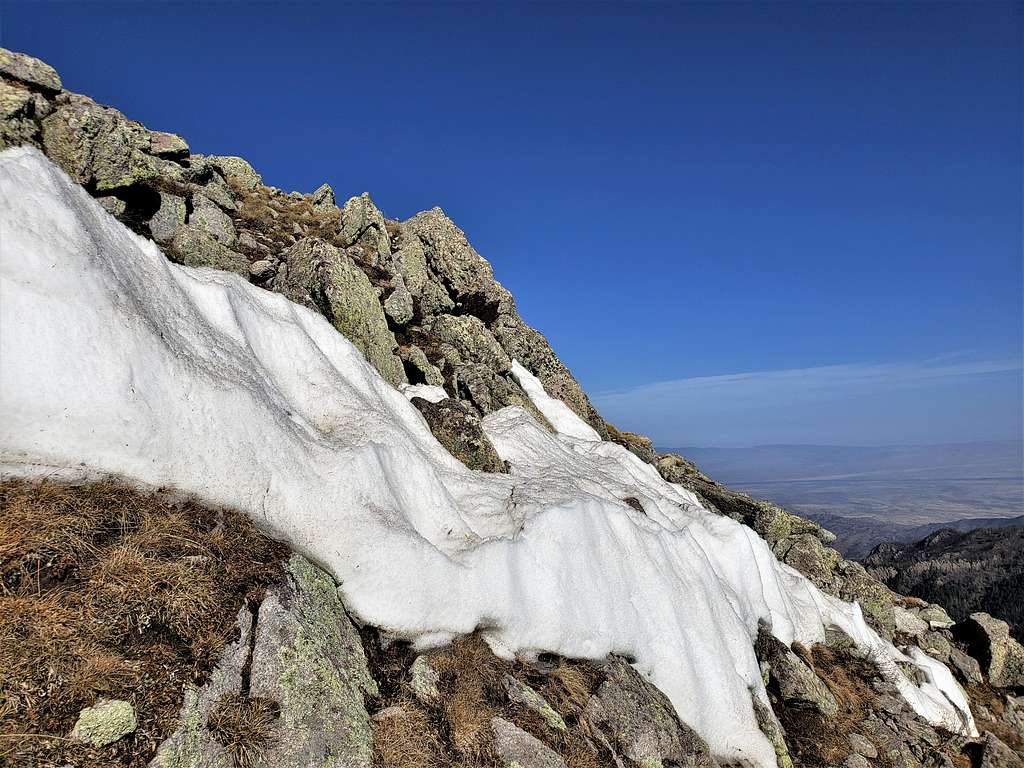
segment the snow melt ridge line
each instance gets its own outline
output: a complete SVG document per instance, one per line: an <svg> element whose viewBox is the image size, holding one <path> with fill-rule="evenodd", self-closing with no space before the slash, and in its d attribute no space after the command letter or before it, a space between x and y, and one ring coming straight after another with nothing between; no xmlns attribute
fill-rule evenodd
<svg viewBox="0 0 1024 768"><path fill-rule="evenodd" d="M857 607L823 594L796 571L780 563L752 530L702 508L693 494L668 482L623 447L593 439L584 424L517 363L516 378L560 434L551 434L524 409L511 407L485 417L484 429L512 475L469 471L436 442L414 405L382 379L355 348L320 316L226 273L170 265L153 243L131 234L34 148L19 148L0 153L0 460L37 473L54 466L115 474L151 485L171 485L208 501L244 510L335 574L348 607L364 620L424 646L482 627L489 644L502 655L547 651L581 659L624 653L667 694L680 715L721 759L775 767L775 751L757 727L751 696L768 701L752 646L760 619L784 642L821 642L826 626L842 628L865 650L893 662L886 673L920 715L951 730L975 731L964 696L946 668L922 654L911 661L867 627ZM895 662L917 663L928 681L917 686L903 675ZM627 496L640 500L643 514L621 501Z"/></svg>

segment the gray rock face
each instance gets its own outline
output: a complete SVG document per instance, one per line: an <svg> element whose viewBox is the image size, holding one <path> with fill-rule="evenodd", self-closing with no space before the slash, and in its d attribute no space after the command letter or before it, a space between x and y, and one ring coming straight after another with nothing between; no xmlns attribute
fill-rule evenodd
<svg viewBox="0 0 1024 768"><path fill-rule="evenodd" d="M422 378L422 382L415 381L412 383L424 383L435 386L444 386L444 378L439 369L431 363L424 352L415 345L407 345L399 348L398 354L401 360L409 365L419 374L418 378Z"/></svg>
<svg viewBox="0 0 1024 768"><path fill-rule="evenodd" d="M899 632L913 637L917 637L921 635L929 629L928 622L920 618L918 614L899 606L894 606L895 629Z"/></svg>
<svg viewBox="0 0 1024 768"><path fill-rule="evenodd" d="M421 242L427 264L460 309L460 313L471 312L483 318L496 315L504 297L498 289L491 267L470 245L463 232L438 207L418 214L405 222L405 227Z"/></svg>
<svg viewBox="0 0 1024 768"><path fill-rule="evenodd" d="M548 395L560 399L585 421L591 425L603 438L607 438L607 428L582 389L565 366L557 357L542 334L526 325L517 315L501 314L490 327L492 333L510 357L517 360L538 377Z"/></svg>
<svg viewBox="0 0 1024 768"><path fill-rule="evenodd" d="M186 212L186 202L184 198L167 193L160 193L160 205L157 211L148 222L153 239L159 243L172 241L179 228L185 224Z"/></svg>
<svg viewBox="0 0 1024 768"><path fill-rule="evenodd" d="M955 646L951 646L949 657L949 663L965 683L980 683L984 681L978 661Z"/></svg>
<svg viewBox="0 0 1024 768"><path fill-rule="evenodd" d="M250 279L255 283L264 283L276 275L276 267L270 260L258 260L251 263L249 267L249 271Z"/></svg>
<svg viewBox="0 0 1024 768"><path fill-rule="evenodd" d="M828 717L834 717L838 712L838 703L829 689L806 663L784 644L773 636L766 625L761 624L755 648L759 661L767 663L770 670L770 680L776 685L783 700L788 706L813 709Z"/></svg>
<svg viewBox="0 0 1024 768"><path fill-rule="evenodd" d="M980 768L1024 768L1024 760L992 733L985 732Z"/></svg>
<svg viewBox="0 0 1024 768"><path fill-rule="evenodd" d="M189 148L187 143L181 137L171 133L164 132L150 131L150 150L152 154L158 157L170 159L185 158L189 156Z"/></svg>
<svg viewBox="0 0 1024 768"><path fill-rule="evenodd" d="M232 183L239 189L244 192L253 190L262 185L262 179L249 163L240 157L230 156L211 156L205 157L206 161L220 172L226 180Z"/></svg>
<svg viewBox="0 0 1024 768"><path fill-rule="evenodd" d="M342 238L347 246L359 245L363 247L364 253L372 266L383 268L392 273L394 268L391 253L390 241L384 216L373 203L367 192L359 196L350 198L342 208Z"/></svg>
<svg viewBox="0 0 1024 768"><path fill-rule="evenodd" d="M478 363L499 374L508 372L511 368L511 360L491 333L480 319L471 315L441 315L432 322L430 332L445 360L454 368L465 363Z"/></svg>
<svg viewBox="0 0 1024 768"><path fill-rule="evenodd" d="M716 765L704 741L692 730L680 722L677 714L667 697L622 659L614 658L609 662L608 675L587 705L586 716L591 726L602 733L607 744L618 756L639 765L672 765L710 767Z"/></svg>
<svg viewBox="0 0 1024 768"><path fill-rule="evenodd" d="M955 627L955 634L968 644L972 655L979 660L992 685L999 687L1024 687L1024 647L1010 636L1008 624L984 612L972 613L968 619Z"/></svg>
<svg viewBox="0 0 1024 768"><path fill-rule="evenodd" d="M334 193L331 187L325 182L313 192L310 197L313 207L317 209L330 209L336 207L336 201Z"/></svg>
<svg viewBox="0 0 1024 768"><path fill-rule="evenodd" d="M57 92L61 90L61 82L57 73L52 67L38 59L27 55L0 48L0 73L14 79L44 91Z"/></svg>
<svg viewBox="0 0 1024 768"><path fill-rule="evenodd" d="M411 402L420 411L437 440L454 456L471 469L492 472L506 472L504 464L483 431L480 418L462 404L450 398L434 403L419 397L414 397Z"/></svg>
<svg viewBox="0 0 1024 768"><path fill-rule="evenodd" d="M950 657L952 650L952 646L948 639L942 634L936 631L927 631L919 639L919 647L933 657L944 663L949 663Z"/></svg>
<svg viewBox="0 0 1024 768"><path fill-rule="evenodd" d="M179 727L160 747L151 765L155 768L229 768L234 762L206 725L213 706L227 695L236 694L273 700L280 706L280 717L262 759L265 765L274 767L331 765L340 768L370 768L372 761L372 729L362 696L378 694L369 672L359 635L347 617L332 578L297 555L288 564L288 584L269 590L255 618L244 608L239 615L240 640L228 646L208 683L199 689L189 685Z"/></svg>
<svg viewBox="0 0 1024 768"><path fill-rule="evenodd" d="M77 182L92 187L99 192L119 189L156 178L160 169L151 154L151 134L140 125L128 120L117 110L99 106L85 97L64 94L57 101L57 109L42 122L42 141L46 154L59 165Z"/></svg>
<svg viewBox="0 0 1024 768"><path fill-rule="evenodd" d="M413 297L406 286L403 277L399 275L394 278L394 288L383 304L385 312L397 326L404 326L413 318L414 312Z"/></svg>
<svg viewBox="0 0 1024 768"><path fill-rule="evenodd" d="M39 145L39 130L35 120L44 118L49 112L49 104L43 97L24 88L13 86L0 79L0 149L26 144Z"/></svg>
<svg viewBox="0 0 1024 768"><path fill-rule="evenodd" d="M876 758L878 754L877 749L872 742L862 735L857 733L851 733L848 738L851 748L858 754L868 758Z"/></svg>
<svg viewBox="0 0 1024 768"><path fill-rule="evenodd" d="M226 246L230 246L235 243L237 236L236 230L231 218L212 201L204 196L196 193L192 198L193 211L188 220L189 225L207 232L216 241Z"/></svg>
<svg viewBox="0 0 1024 768"><path fill-rule="evenodd" d="M396 386L407 382L403 366L395 353L398 344L388 325L376 292L364 273L344 252L317 238L306 238L296 243L283 256L285 263L275 279L275 288L290 299L319 311L358 348L385 379Z"/></svg>
<svg viewBox="0 0 1024 768"><path fill-rule="evenodd" d="M560 756L537 739L508 721L496 716L490 720L494 737L494 747L498 758L506 768L567 768Z"/></svg>
<svg viewBox="0 0 1024 768"><path fill-rule="evenodd" d="M229 249L215 239L208 232L186 224L178 228L166 252L169 258L177 263L187 266L209 267L229 271L247 277L249 273L249 263L245 257Z"/></svg>

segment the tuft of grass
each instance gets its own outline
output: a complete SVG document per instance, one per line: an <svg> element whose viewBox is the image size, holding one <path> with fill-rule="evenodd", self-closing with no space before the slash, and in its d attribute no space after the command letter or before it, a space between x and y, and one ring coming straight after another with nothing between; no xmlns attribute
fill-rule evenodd
<svg viewBox="0 0 1024 768"><path fill-rule="evenodd" d="M279 702L263 697L250 697L232 692L223 696L213 705L208 718L207 726L214 738L229 751L237 768L258 768L262 763L263 756L272 739L280 713Z"/></svg>
<svg viewBox="0 0 1024 768"><path fill-rule="evenodd" d="M442 745L429 714L413 700L400 700L398 704L399 710L384 713L374 719L373 761L375 766L387 766L391 768L439 768L446 764L442 757Z"/></svg>
<svg viewBox="0 0 1024 768"><path fill-rule="evenodd" d="M0 765L146 766L161 741L175 728L185 683L202 683L235 631L236 614L247 599L260 599L266 586L282 578L288 548L264 536L241 513L214 509L164 493L139 491L113 481L77 484L9 480L0 482L0 670ZM105 748L94 748L66 741L80 711L102 697L127 700L134 706L140 724L136 732Z"/></svg>

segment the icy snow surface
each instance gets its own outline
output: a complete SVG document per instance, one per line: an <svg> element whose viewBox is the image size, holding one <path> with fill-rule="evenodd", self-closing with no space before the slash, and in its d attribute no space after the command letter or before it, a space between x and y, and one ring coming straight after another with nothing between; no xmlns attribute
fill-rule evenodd
<svg viewBox="0 0 1024 768"><path fill-rule="evenodd" d="M424 646L479 628L499 654L547 652L600 659L610 652L625 654L668 695L680 714L722 758L774 767L774 752L755 724L750 695L766 696L752 648L759 618L769 621L780 640L821 641L825 625L839 626L882 660L887 674L921 715L955 729L961 720L944 693L966 710L966 702L947 669L922 655L914 657L931 682L916 687L894 663L908 659L866 627L858 608L824 595L795 571L777 562L761 539L749 529L703 509L692 494L663 480L653 468L615 444L604 442L565 405L547 396L536 378L516 362L513 373L559 434L551 434L521 408L507 408L484 419L485 431L513 474L471 472L441 447L404 394L386 384L353 346L318 315L230 274L171 265L152 243L130 233L34 149L20 148L0 153L0 403L0 457L9 472L35 476L57 471L114 473L149 485L171 485L215 503L239 507L335 573L348 605L363 619ZM641 500L642 514L620 500L627 496Z"/></svg>
<svg viewBox="0 0 1024 768"><path fill-rule="evenodd" d="M402 393L410 400L417 397L425 399L433 403L437 403L448 398L447 392L441 387L435 385L419 384L412 385L408 384L401 384L399 388Z"/></svg>

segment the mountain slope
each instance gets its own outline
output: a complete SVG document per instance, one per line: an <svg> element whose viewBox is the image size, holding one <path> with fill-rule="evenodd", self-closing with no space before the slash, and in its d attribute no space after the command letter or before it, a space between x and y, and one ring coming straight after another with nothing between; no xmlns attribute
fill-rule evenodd
<svg viewBox="0 0 1024 768"><path fill-rule="evenodd" d="M793 697L793 668L825 712L833 708L814 669L815 655L802 662L789 645L822 647L827 640L875 660L874 683L896 702L890 710L922 728L972 732L966 697L947 669L912 645L903 653L884 640L894 634L896 597L823 545L830 538L820 527L720 486L679 457L655 455L648 440L605 426L542 337L519 320L509 297L459 230L436 209L402 223L386 221L365 195L336 208L329 189L305 196L267 189L244 160L193 156L179 138L149 131L45 78L14 54L0 56L9 108L3 136L10 143L40 144L81 186L77 186L34 149L12 149L0 156L0 196L3 218L3 458L8 471L31 476L117 474L135 483L168 485L243 511L331 572L348 609L364 624L425 649L477 631L498 656L530 658L543 651L592 660L623 654L667 695L676 715L723 761L768 766L791 760L769 705L783 711ZM474 440L494 450L508 472L473 472L460 458L470 429ZM416 403L424 396L452 406L436 412ZM156 238L162 249L122 227ZM917 738L908 730L897 751Z"/></svg>

